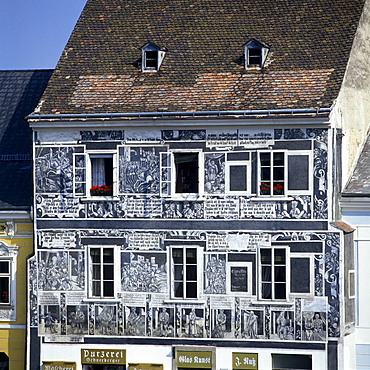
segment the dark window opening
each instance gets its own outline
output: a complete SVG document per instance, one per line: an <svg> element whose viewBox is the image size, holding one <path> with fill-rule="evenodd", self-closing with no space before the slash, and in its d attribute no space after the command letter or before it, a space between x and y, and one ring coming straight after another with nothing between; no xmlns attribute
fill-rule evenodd
<svg viewBox="0 0 370 370"><path fill-rule="evenodd" d="M146 51L145 54L145 68L148 69L157 69L158 53L157 51Z"/></svg>
<svg viewBox="0 0 370 370"><path fill-rule="evenodd" d="M9 358L4 352L0 352L0 370L9 370Z"/></svg>
<svg viewBox="0 0 370 370"><path fill-rule="evenodd" d="M272 354L273 369L276 370L284 369L291 370L312 370L312 355L300 355L278 354Z"/></svg>
<svg viewBox="0 0 370 370"><path fill-rule="evenodd" d="M198 153L174 153L174 158L176 174L176 193L198 193Z"/></svg>
<svg viewBox="0 0 370 370"><path fill-rule="evenodd" d="M10 261L0 261L0 303L8 303L10 302L9 298L10 280Z"/></svg>
<svg viewBox="0 0 370 370"><path fill-rule="evenodd" d="M248 66L261 66L262 62L262 50L259 48L249 48L248 51Z"/></svg>

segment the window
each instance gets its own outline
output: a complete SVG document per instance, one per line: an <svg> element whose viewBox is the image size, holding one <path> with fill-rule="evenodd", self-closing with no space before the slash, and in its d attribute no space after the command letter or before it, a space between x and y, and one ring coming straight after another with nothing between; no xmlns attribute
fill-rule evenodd
<svg viewBox="0 0 370 370"><path fill-rule="evenodd" d="M249 67L253 66L257 66L259 67L261 66L262 56L262 50L259 48L248 48L248 65Z"/></svg>
<svg viewBox="0 0 370 370"><path fill-rule="evenodd" d="M251 191L251 167L249 157L249 153L244 153L248 155L248 159L244 161L232 161L228 160L225 167L226 177L229 181L226 181L226 192L232 194L249 194Z"/></svg>
<svg viewBox="0 0 370 370"><path fill-rule="evenodd" d="M114 248L100 247L94 247L90 249L90 295L93 297L98 297L102 298L107 297L114 297Z"/></svg>
<svg viewBox="0 0 370 370"><path fill-rule="evenodd" d="M9 304L10 302L9 297L10 293L11 271L11 267L10 260L0 260L0 303L3 304Z"/></svg>
<svg viewBox="0 0 370 370"><path fill-rule="evenodd" d="M199 173L203 173L200 168L204 166L200 161L200 154L198 151L186 152L180 152L160 153L161 161L161 176L160 180L161 196L171 196L175 198L185 199L196 198L201 194L204 182L200 178Z"/></svg>
<svg viewBox="0 0 370 370"><path fill-rule="evenodd" d="M4 352L0 352L0 370L8 370L9 368L9 357Z"/></svg>
<svg viewBox="0 0 370 370"><path fill-rule="evenodd" d="M273 370L287 369L288 370L300 370L298 369L311 370L312 368L312 355L306 355L284 354L272 354L272 364Z"/></svg>
<svg viewBox="0 0 370 370"><path fill-rule="evenodd" d="M90 154L91 175L91 179L90 196L113 196L113 190L114 168L113 154Z"/></svg>
<svg viewBox="0 0 370 370"><path fill-rule="evenodd" d="M256 40L252 39L246 44L245 49L245 66L247 69L252 68L260 68L263 66L268 54L269 50L269 48L265 46L261 43Z"/></svg>
<svg viewBox="0 0 370 370"><path fill-rule="evenodd" d="M174 247L171 249L172 273L172 280L173 298L186 299L195 299L199 297L198 284L198 247Z"/></svg>
<svg viewBox="0 0 370 370"><path fill-rule="evenodd" d="M174 158L176 179L175 192L178 193L199 193L198 180L198 153L174 153Z"/></svg>
<svg viewBox="0 0 370 370"><path fill-rule="evenodd" d="M283 300L287 299L287 289L288 285L287 278L287 249L284 247L273 247L269 248L260 248L260 296L262 299L273 300Z"/></svg>
<svg viewBox="0 0 370 370"><path fill-rule="evenodd" d="M142 47L142 70L143 72L154 71L154 72L158 71L163 60L165 55L165 50L158 47L158 46L151 42L149 42L149 43Z"/></svg>
<svg viewBox="0 0 370 370"><path fill-rule="evenodd" d="M272 196L281 196L285 195L285 152L259 152L259 195Z"/></svg>

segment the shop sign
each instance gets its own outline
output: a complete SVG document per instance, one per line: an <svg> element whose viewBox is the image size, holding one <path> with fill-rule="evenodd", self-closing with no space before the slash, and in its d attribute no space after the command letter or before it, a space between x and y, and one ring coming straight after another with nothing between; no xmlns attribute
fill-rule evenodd
<svg viewBox="0 0 370 370"><path fill-rule="evenodd" d="M75 362L71 362L53 361L43 361L43 370L76 370L76 364Z"/></svg>
<svg viewBox="0 0 370 370"><path fill-rule="evenodd" d="M81 349L81 364L107 364L126 365L126 350L108 349Z"/></svg>
<svg viewBox="0 0 370 370"><path fill-rule="evenodd" d="M233 353L232 356L233 366L231 367L235 370L248 370L252 369L254 370L258 370L258 354L256 353Z"/></svg>
<svg viewBox="0 0 370 370"><path fill-rule="evenodd" d="M176 361L177 367L186 368L208 368L208 369L212 368L212 351L177 351L176 357Z"/></svg>
<svg viewBox="0 0 370 370"><path fill-rule="evenodd" d="M159 364L141 363L129 363L128 370L163 370L163 364Z"/></svg>

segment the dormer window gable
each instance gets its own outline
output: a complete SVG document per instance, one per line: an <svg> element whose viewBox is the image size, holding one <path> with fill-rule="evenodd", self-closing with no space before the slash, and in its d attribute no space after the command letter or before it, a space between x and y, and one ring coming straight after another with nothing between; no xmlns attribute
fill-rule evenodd
<svg viewBox="0 0 370 370"><path fill-rule="evenodd" d="M165 49L162 49L155 44L151 42L149 42L141 48L142 52L142 71L145 72L155 72L159 71L160 67L165 55L166 51Z"/></svg>
<svg viewBox="0 0 370 370"><path fill-rule="evenodd" d="M269 48L264 45L258 41L254 39L249 40L245 45L245 68L248 69L258 69L262 68L267 57L268 51L269 53Z"/></svg>

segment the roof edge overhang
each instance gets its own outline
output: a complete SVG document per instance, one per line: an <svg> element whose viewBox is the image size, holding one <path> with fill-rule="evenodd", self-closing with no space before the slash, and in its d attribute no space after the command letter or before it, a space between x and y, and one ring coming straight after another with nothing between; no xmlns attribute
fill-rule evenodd
<svg viewBox="0 0 370 370"><path fill-rule="evenodd" d="M48 114L44 115L36 114L31 114L26 117L31 127L38 127L40 123L45 121L50 122L89 121L108 121L131 120L140 121L149 119L152 123L156 120L178 120L201 119L220 119L224 120L247 119L268 119L271 125L271 119L280 118L286 118L284 119L295 118L320 119L326 121L332 111L332 107L329 108L323 108L315 109L311 108L305 109L283 109L261 110L236 110L214 111L186 111L164 112L141 112L119 113L93 113L71 114Z"/></svg>

